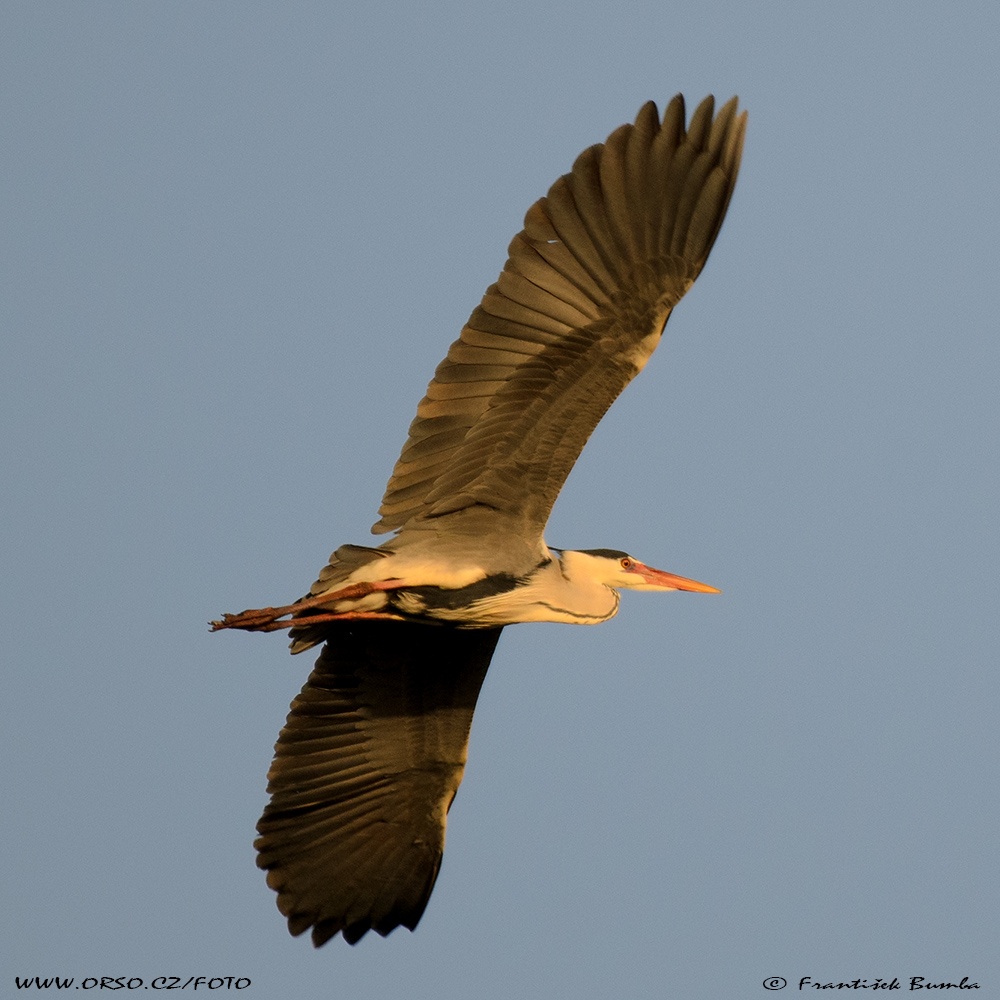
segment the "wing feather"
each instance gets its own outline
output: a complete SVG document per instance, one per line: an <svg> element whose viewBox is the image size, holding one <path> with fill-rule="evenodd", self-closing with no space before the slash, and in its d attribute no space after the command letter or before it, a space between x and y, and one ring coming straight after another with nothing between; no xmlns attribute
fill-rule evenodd
<svg viewBox="0 0 1000 1000"><path fill-rule="evenodd" d="M372 928L383 936L401 924L412 930L419 921L436 879L443 851L447 813L463 775L473 711L501 629L465 630L416 623L361 621L328 625L327 642L278 739L267 786L272 798L258 825L258 865L268 871L268 884L278 892L278 905L294 935L311 928L317 947L339 932L352 944Z"/></svg>
<svg viewBox="0 0 1000 1000"><path fill-rule="evenodd" d="M590 147L526 214L524 228L511 242L506 264L435 373L383 498L375 533L400 529L475 506L483 513L474 528L484 530L483 516L496 527L539 541L552 505L582 447L609 406L650 357L670 312L702 270L724 218L738 173L746 121L733 98L716 113L711 96L698 105L685 129L685 103L679 95L668 104L661 119L652 101L642 106L634 123L617 128L604 143Z"/></svg>

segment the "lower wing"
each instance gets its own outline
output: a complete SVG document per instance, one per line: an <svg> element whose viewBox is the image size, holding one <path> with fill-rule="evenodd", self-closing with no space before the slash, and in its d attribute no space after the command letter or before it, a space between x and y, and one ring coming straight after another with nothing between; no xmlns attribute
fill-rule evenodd
<svg viewBox="0 0 1000 1000"><path fill-rule="evenodd" d="M258 824L258 865L268 871L268 884L278 892L278 905L296 936L311 927L313 942L318 947L339 932L352 945L371 929L384 936L400 924L413 930L421 917L437 877L444 846L447 813L463 776L473 711L502 628L471 630L409 622L357 621L331 624L325 645L278 738L268 786L271 800Z"/></svg>

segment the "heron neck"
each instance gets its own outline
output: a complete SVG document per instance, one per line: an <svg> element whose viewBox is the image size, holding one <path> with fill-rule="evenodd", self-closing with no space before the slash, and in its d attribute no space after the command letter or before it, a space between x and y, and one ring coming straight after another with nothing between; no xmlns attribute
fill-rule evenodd
<svg viewBox="0 0 1000 1000"><path fill-rule="evenodd" d="M575 577L568 571L561 554L554 553L552 561L542 566L533 574L526 590L530 592L539 615L528 620L583 624L596 624L612 618L618 611L620 596L616 590L589 577Z"/></svg>

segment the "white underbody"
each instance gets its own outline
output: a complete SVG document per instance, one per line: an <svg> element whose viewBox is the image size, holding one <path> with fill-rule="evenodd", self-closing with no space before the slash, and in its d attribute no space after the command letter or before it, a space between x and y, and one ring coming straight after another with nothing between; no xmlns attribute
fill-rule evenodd
<svg viewBox="0 0 1000 1000"><path fill-rule="evenodd" d="M358 583L392 583L391 589L381 589L360 597L338 600L323 606L336 613L373 612L408 619L434 620L470 627L492 627L527 622L598 624L616 615L620 600L617 589L581 570L581 564L590 558L579 552L549 553L549 559L520 578L491 578L483 567L474 565L443 569L440 562L412 558L404 551L370 561L328 587L332 594Z"/></svg>

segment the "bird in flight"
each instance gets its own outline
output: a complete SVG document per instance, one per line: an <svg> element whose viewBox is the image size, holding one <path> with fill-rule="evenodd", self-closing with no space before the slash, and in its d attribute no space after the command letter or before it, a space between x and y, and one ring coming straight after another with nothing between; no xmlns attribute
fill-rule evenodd
<svg viewBox="0 0 1000 1000"><path fill-rule="evenodd" d="M413 931L424 912L441 864L448 812L462 778L475 703L503 627L522 622L602 623L618 613L619 590L718 592L713 587L647 566L624 552L609 549L561 550L547 546L543 534L552 506L589 436L612 402L650 359L672 311L700 274L722 224L738 173L747 119L734 97L717 111L710 95L686 121L684 99L678 94L660 115L651 101L603 143L591 146L526 214L524 228L510 243L507 263L434 373L386 489L373 534L395 533L379 547L343 545L334 552L307 596L292 604L225 615L212 628L263 631L289 628L293 654L324 643L311 675L294 702L277 742L255 849L293 935L311 929L317 948L339 933L352 945L370 930L386 935L401 924Z"/></svg>

